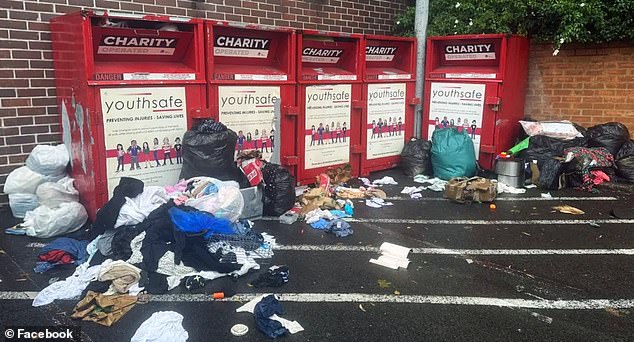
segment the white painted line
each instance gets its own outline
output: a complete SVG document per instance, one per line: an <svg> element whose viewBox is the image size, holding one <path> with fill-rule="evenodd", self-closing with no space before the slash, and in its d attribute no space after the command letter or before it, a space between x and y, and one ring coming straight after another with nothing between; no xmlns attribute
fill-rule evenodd
<svg viewBox="0 0 634 342"><path fill-rule="evenodd" d="M615 201L619 198L606 196L602 197L599 196L595 197L567 197L563 196L561 197L553 197L549 198L537 197L497 197L495 201L557 201ZM415 200L417 201L449 201L448 199L440 197L425 197L421 198ZM387 197L386 200L413 200L409 197L393 196L395 197Z"/></svg>
<svg viewBox="0 0 634 342"><path fill-rule="evenodd" d="M417 254L440 255L634 255L634 249L457 249L435 248L412 248L412 253ZM278 245L274 250L293 251L354 252L371 252L376 253L380 252L378 247L370 246L340 245Z"/></svg>
<svg viewBox="0 0 634 342"><path fill-rule="evenodd" d="M408 219L388 218L384 219L380 218L344 218L345 221L350 222L371 223L394 224L411 224L434 225L587 225L592 223L597 224L634 224L634 219L576 219L528 220L447 220L425 219ZM269 221L278 221L279 217L264 217L260 220Z"/></svg>
<svg viewBox="0 0 634 342"><path fill-rule="evenodd" d="M343 219L349 222L396 224L415 224L438 225L586 225L591 223L602 224L634 224L634 219L573 219L567 220L563 219L543 220L445 220L423 219L405 219L389 218L385 219L379 218L361 218L357 219L353 218Z"/></svg>
<svg viewBox="0 0 634 342"><path fill-rule="evenodd" d="M489 306L519 308L568 310L594 310L610 308L621 309L634 308L634 299L596 299L574 300L538 300L528 299L455 296L411 295L394 295L351 293L282 293L276 295L281 302L316 303L363 303L367 302L380 303L427 304L454 305L481 306ZM211 295L203 294L178 294L150 295L150 301L155 302L209 302L213 301L236 302L246 302L260 295L260 293L253 294L238 294L232 297L216 301ZM1 291L0 300L31 300L35 292L17 292Z"/></svg>

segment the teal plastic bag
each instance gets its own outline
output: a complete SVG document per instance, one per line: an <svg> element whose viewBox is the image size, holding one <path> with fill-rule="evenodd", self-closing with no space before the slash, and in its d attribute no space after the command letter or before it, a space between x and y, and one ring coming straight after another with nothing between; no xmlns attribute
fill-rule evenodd
<svg viewBox="0 0 634 342"><path fill-rule="evenodd" d="M466 132L460 133L454 128L448 128L444 129L435 129L432 136L432 165L434 176L444 180L448 180L454 177L471 177L475 175L476 171L476 161L473 142Z"/></svg>

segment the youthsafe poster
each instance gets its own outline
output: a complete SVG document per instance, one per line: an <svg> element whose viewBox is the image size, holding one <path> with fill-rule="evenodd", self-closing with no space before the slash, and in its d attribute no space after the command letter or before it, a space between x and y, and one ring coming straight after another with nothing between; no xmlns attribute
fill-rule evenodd
<svg viewBox="0 0 634 342"><path fill-rule="evenodd" d="M185 87L148 87L146 88L109 88L101 89L101 105L104 133L107 182L110 197L122 176L132 177L142 180L146 186L174 184L178 182L182 163L182 138L187 128Z"/></svg>

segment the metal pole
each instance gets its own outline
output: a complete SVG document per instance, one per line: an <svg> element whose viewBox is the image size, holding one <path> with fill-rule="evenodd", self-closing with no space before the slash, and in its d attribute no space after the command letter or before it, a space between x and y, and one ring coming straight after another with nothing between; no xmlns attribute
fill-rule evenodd
<svg viewBox="0 0 634 342"><path fill-rule="evenodd" d="M415 25L415 29L417 41L416 79L416 96L421 99L421 103L416 106L414 125L414 135L419 138L421 137L423 120L422 113L424 76L426 45L426 31L428 23L429 0L416 0Z"/></svg>

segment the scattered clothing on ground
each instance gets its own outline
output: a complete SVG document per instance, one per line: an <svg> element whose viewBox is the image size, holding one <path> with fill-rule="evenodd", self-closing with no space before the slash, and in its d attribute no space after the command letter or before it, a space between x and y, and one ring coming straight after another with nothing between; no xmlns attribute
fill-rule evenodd
<svg viewBox="0 0 634 342"><path fill-rule="evenodd" d="M73 311L72 318L79 319L86 321L92 321L105 326L111 326L121 319L124 315L134 307L137 301L137 297L129 295L105 295L91 291L88 291L87 295L77 303Z"/></svg>

